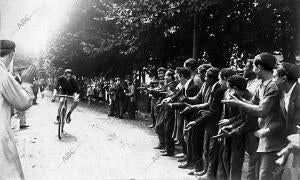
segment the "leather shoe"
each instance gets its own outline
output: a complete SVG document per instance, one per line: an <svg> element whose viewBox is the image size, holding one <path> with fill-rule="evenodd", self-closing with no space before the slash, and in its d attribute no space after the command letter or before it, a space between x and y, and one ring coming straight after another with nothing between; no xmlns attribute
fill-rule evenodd
<svg viewBox="0 0 300 180"><path fill-rule="evenodd" d="M198 180L216 180L216 178L212 175L208 173L206 173L198 178L200 179Z"/></svg>
<svg viewBox="0 0 300 180"><path fill-rule="evenodd" d="M156 126L152 124L153 125L149 125L148 128L154 128Z"/></svg>
<svg viewBox="0 0 300 180"><path fill-rule="evenodd" d="M187 157L184 157L177 160L179 162L183 162L187 161Z"/></svg>
<svg viewBox="0 0 300 180"><path fill-rule="evenodd" d="M174 153L168 153L166 152L161 155L163 156L174 156Z"/></svg>
<svg viewBox="0 0 300 180"><path fill-rule="evenodd" d="M179 168L186 169L192 167L192 164L186 163L184 164L182 164L177 167Z"/></svg>
<svg viewBox="0 0 300 180"><path fill-rule="evenodd" d="M20 125L20 129L24 129L29 127L29 125Z"/></svg>
<svg viewBox="0 0 300 180"><path fill-rule="evenodd" d="M162 153L164 153L168 150L164 149L161 149L160 152Z"/></svg>
<svg viewBox="0 0 300 180"><path fill-rule="evenodd" d="M205 170L198 172L194 172L194 175L198 176L202 176L207 173L206 172L206 171Z"/></svg>
<svg viewBox="0 0 300 180"><path fill-rule="evenodd" d="M176 153L175 157L180 158L186 157L185 156L185 154L181 153L177 154Z"/></svg>
<svg viewBox="0 0 300 180"><path fill-rule="evenodd" d="M164 145L160 144L157 146L153 148L155 149L164 149Z"/></svg>
<svg viewBox="0 0 300 180"><path fill-rule="evenodd" d="M193 170L189 171L188 174L189 175L195 175L196 172L194 168Z"/></svg>

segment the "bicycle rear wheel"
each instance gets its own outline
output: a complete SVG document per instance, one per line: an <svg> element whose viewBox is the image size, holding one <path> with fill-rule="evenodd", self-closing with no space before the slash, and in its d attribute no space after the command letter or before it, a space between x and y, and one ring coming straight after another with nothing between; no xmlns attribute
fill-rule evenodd
<svg viewBox="0 0 300 180"><path fill-rule="evenodd" d="M61 139L62 138L64 123L66 113L66 109L64 108L62 108L60 117L58 127L58 138Z"/></svg>

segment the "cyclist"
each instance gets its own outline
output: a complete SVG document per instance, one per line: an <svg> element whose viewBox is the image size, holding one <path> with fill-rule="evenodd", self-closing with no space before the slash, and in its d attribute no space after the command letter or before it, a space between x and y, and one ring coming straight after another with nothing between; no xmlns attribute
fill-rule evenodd
<svg viewBox="0 0 300 180"><path fill-rule="evenodd" d="M57 95L58 91L59 90L60 90L60 94L65 95L73 96L74 97L74 101L68 113L67 112L66 122L69 123L70 123L71 119L71 114L74 110L78 104L79 100L79 88L78 84L76 80L72 75L72 70L70 69L65 69L64 75L60 76L57 81L57 83L54 89L53 93L53 97L52 102L56 101L55 100L55 96ZM59 120L60 116L60 112L63 105L63 98L60 98L56 121L54 122L57 124Z"/></svg>

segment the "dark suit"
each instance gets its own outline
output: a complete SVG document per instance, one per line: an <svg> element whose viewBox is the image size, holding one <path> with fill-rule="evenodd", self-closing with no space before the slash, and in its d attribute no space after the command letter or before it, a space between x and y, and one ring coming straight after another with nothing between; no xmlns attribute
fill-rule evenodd
<svg viewBox="0 0 300 180"><path fill-rule="evenodd" d="M285 124L287 131L287 133L288 135L298 133L297 131L298 131L296 126L299 125L300 125L300 85L297 81L296 84L291 94L288 107L288 110L286 111L284 99L284 94L283 92L281 98L280 103L281 109L284 115ZM300 160L295 158L299 157L299 155L300 151L296 152L295 151L293 163L294 164Z"/></svg>
<svg viewBox="0 0 300 180"><path fill-rule="evenodd" d="M216 176L218 166L218 162L219 146L217 139L212 139L213 136L217 135L218 131L218 123L221 117L222 113L223 106L221 102L223 99L226 88L222 88L220 84L218 82L212 89L209 102L210 102L209 109L204 111L199 112L199 116L195 121L202 126L205 127L204 138L203 151L204 163L206 164L207 172L209 175Z"/></svg>
<svg viewBox="0 0 300 180"><path fill-rule="evenodd" d="M258 129L258 123L257 118L248 114L244 109L240 108L237 110L239 111L237 116L232 116L229 120L233 128L230 133L230 137L223 138L223 143L220 148L219 164L220 176L226 179L226 178L236 180L241 179L243 162L244 162L244 155L246 150L247 150L249 157L248 165L248 169L247 180L255 180L257 175L258 161L258 155L256 152L258 144L258 138L254 136L254 132ZM247 99L245 100L250 100L252 97L251 93L247 90L242 98ZM227 119L230 117L226 116L221 119Z"/></svg>
<svg viewBox="0 0 300 180"><path fill-rule="evenodd" d="M126 82L122 81L118 86L117 84L117 89L116 93L117 95L117 99L116 99L118 107L117 110L119 118L121 118L122 119L126 109L127 101L126 93L128 88L128 86Z"/></svg>
<svg viewBox="0 0 300 180"><path fill-rule="evenodd" d="M288 135L297 133L297 129L296 125L300 125L300 85L297 81L296 84L291 94L289 103L288 107L288 111L286 110L285 105L284 99L284 95L282 94L280 103L281 107L281 109L284 115L285 123Z"/></svg>
<svg viewBox="0 0 300 180"><path fill-rule="evenodd" d="M167 105L163 105L161 106L156 108L157 115L156 118L157 121L155 127L156 132L158 135L159 140L160 144L161 145L166 147L168 153L174 153L174 143L172 138L172 134L174 125L174 120L175 116L171 109ZM175 92L176 86L175 82L169 82L167 86L164 87L160 90L151 90L150 93L155 99L161 99L171 95ZM169 127L173 126L172 127L172 128Z"/></svg>
<svg viewBox="0 0 300 180"><path fill-rule="evenodd" d="M179 92L172 97L172 101L174 102L178 102L180 103L175 103L174 109L182 110L187 106L183 103L181 103L181 100L185 99L186 97L190 98L195 96L199 93L200 89L198 85L194 83L196 82L192 79L187 86L187 88L183 87ZM202 135L202 131L196 131L194 127L188 134L187 142L184 141L184 137L182 136L180 140L181 144L182 144L183 150L187 155L188 163L195 163L198 159L199 158L195 158L195 154L200 154L200 157L202 153L200 152L193 151L193 145L197 146L200 144L198 143L193 144L193 140L197 137ZM185 120L185 124L193 117L193 115L180 119L184 121L180 122L178 127L182 132L184 128L184 122Z"/></svg>
<svg viewBox="0 0 300 180"><path fill-rule="evenodd" d="M184 87L173 96L172 97L172 102L179 101L180 101L185 97L193 97L197 95L200 89L198 85L196 85L193 79L189 82L189 83L186 89L185 87Z"/></svg>

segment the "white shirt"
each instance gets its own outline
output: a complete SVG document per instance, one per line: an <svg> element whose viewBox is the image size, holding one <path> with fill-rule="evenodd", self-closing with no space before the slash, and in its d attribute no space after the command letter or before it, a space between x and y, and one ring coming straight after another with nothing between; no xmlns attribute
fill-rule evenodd
<svg viewBox="0 0 300 180"><path fill-rule="evenodd" d="M185 92L185 96L187 96L187 92L186 94L190 81L191 83L192 79L189 79L185 84L184 86L185 90L184 88Z"/></svg>
<svg viewBox="0 0 300 180"><path fill-rule="evenodd" d="M0 116L0 175L0 179L11 179L15 180L24 179L24 175L22 169L18 153L11 129L11 108L12 106L18 110L24 110L30 107L32 103L32 99L33 95L32 88L29 84L23 83L24 88L19 84L7 70L5 66L1 60L0 63Z"/></svg>
<svg viewBox="0 0 300 180"><path fill-rule="evenodd" d="M253 97L254 93L255 95L256 90L261 83L261 80L260 80L256 78L250 81L248 81L247 86L247 90L249 90L249 91Z"/></svg>
<svg viewBox="0 0 300 180"><path fill-rule="evenodd" d="M284 98L285 108L288 113L288 108L290 99L292 92L295 87L296 83L294 83L292 87L289 91L290 92L286 93L284 91Z"/></svg>

